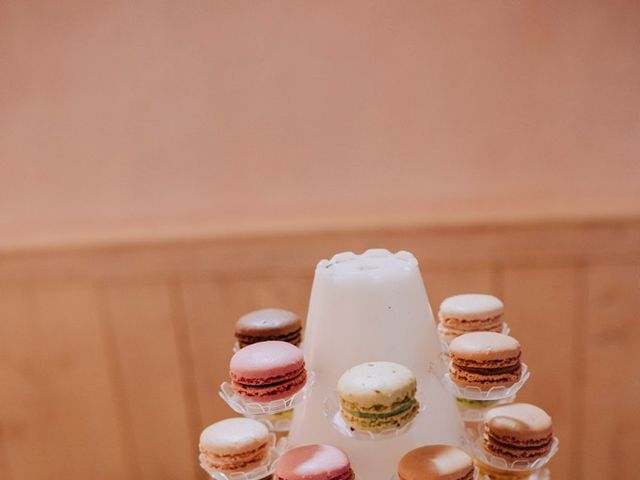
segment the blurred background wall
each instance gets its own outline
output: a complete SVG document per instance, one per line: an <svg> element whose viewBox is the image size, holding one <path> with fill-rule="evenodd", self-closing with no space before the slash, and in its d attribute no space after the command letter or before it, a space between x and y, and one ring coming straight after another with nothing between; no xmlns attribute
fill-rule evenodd
<svg viewBox="0 0 640 480"><path fill-rule="evenodd" d="M521 396L551 411L562 442L553 478L634 478L640 475L634 456L640 453L640 385L633 366L640 361L640 159L640 5L636 2L507 1L295 2L7 1L0 2L0 478L14 480L42 478L201 479L194 456L201 427L230 414L214 392L226 373L233 321L248 309L276 305L305 314L314 264L336 252L379 246L413 251L420 259L433 309L445 295L474 290L502 295L513 332L523 344L534 377Z"/></svg>

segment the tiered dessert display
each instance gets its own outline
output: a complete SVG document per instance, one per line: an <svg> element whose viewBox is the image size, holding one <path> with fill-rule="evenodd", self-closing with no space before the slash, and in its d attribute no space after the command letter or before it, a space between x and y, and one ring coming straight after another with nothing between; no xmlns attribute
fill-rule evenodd
<svg viewBox="0 0 640 480"><path fill-rule="evenodd" d="M557 450L557 440L552 435L550 418L541 408L526 404L513 404L515 395L530 376L521 359L520 345L503 322L501 301L488 295L463 295L446 300L440 309L439 326L435 325L416 259L408 251L393 254L386 250L369 250L362 254L344 253L320 262L316 268L302 352L297 346L302 340L300 320L288 311L271 309L251 313L238 321L236 335L238 340L230 364L230 381L222 383L220 394L234 411L248 418L227 420L208 427L200 438L200 463L217 480L256 480L274 475L276 480L390 480L441 479L468 480L479 478L502 480L517 478L540 479L549 478L544 466ZM289 435L276 442L274 433L289 429Z"/></svg>

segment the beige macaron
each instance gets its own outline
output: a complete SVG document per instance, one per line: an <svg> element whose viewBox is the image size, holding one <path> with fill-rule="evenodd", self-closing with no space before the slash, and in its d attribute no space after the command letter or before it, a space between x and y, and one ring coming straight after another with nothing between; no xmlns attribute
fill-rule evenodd
<svg viewBox="0 0 640 480"><path fill-rule="evenodd" d="M473 460L467 453L456 447L447 445L430 445L417 448L409 452L402 457L398 465L397 472L399 480L473 480L475 469Z"/></svg>
<svg viewBox="0 0 640 480"><path fill-rule="evenodd" d="M438 316L439 320L438 330L443 339L448 342L460 335L475 331L485 331L502 332L504 325L503 320L504 306L501 300L494 296L485 294L462 294L448 297L441 303Z"/></svg>

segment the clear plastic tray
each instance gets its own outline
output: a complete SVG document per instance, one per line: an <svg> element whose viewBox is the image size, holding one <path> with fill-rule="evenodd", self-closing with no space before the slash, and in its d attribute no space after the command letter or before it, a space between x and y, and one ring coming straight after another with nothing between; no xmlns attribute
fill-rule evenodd
<svg viewBox="0 0 640 480"><path fill-rule="evenodd" d="M417 415L409 422L401 428L394 428L375 433L362 430L352 430L345 422L340 412L340 408L338 394L334 392L334 394L327 397L323 403L323 412L332 425L338 432L347 437L353 438L358 440L371 441L393 438L397 437L407 432L412 426L416 417L426 409L426 404L419 391L416 397L420 405Z"/></svg>
<svg viewBox="0 0 640 480"><path fill-rule="evenodd" d="M518 478L518 480L550 480L550 471L546 468L539 471L533 471L529 473L526 477L522 477L523 471L516 475L518 476L512 478ZM481 472L477 478L477 480L494 480L502 478L506 478L504 473L499 473L491 475L489 474L484 474ZM512 473L507 471L506 475L510 475Z"/></svg>
<svg viewBox="0 0 640 480"><path fill-rule="evenodd" d="M442 350L447 357L448 357L449 346L449 342L448 342L438 333L442 349ZM498 332L504 335L508 335L512 331L507 323L508 322L503 322L503 327L502 331ZM470 331L466 333L473 333L473 331Z"/></svg>
<svg viewBox="0 0 640 480"><path fill-rule="evenodd" d="M516 397L512 396L497 400L479 400L457 399L457 404L461 417L464 422L482 422L484 414L488 409L501 405L513 403ZM476 402L482 402L476 405L463 405L462 403L467 401Z"/></svg>
<svg viewBox="0 0 640 480"><path fill-rule="evenodd" d="M445 388L456 397L468 400L482 400L487 401L504 399L515 395L522 387L530 377L530 373L526 364L522 363L522 369L519 381L509 387L499 386L493 387L485 392L478 387L460 387L451 380L448 370L442 377L442 382Z"/></svg>
<svg viewBox="0 0 640 480"><path fill-rule="evenodd" d="M204 459L204 455L200 454L198 458L201 466L207 473L212 478L216 480L260 480L271 475L275 468L275 464L282 454L286 451L287 445L286 439L282 438L277 443L275 434L270 434L269 443L269 453L263 464L248 472L239 472L227 473L215 470L209 467Z"/></svg>
<svg viewBox="0 0 640 480"><path fill-rule="evenodd" d="M511 462L503 458L491 454L484 449L482 444L483 440L481 435L478 439L467 444L466 450L474 456L478 461L498 470L516 472L526 472L540 470L546 465L557 452L559 448L559 438L553 437L551 448L548 454L533 461L519 460Z"/></svg>
<svg viewBox="0 0 640 480"><path fill-rule="evenodd" d="M303 402L309 396L315 377L314 372L307 372L307 378L305 386L299 391L289 397L264 403L249 401L238 395L233 389L230 383L226 382L222 383L220 387L219 395L235 412L245 416L260 416L277 414L292 409Z"/></svg>
<svg viewBox="0 0 640 480"><path fill-rule="evenodd" d="M271 432L288 432L290 428L293 414L293 409L280 412L276 414L266 415L247 415L247 417L259 421L268 427Z"/></svg>
<svg viewBox="0 0 640 480"><path fill-rule="evenodd" d="M484 477L481 477L477 468L476 469L474 472L473 480L484 480ZM397 474L394 474L391 478L390 480L400 480Z"/></svg>

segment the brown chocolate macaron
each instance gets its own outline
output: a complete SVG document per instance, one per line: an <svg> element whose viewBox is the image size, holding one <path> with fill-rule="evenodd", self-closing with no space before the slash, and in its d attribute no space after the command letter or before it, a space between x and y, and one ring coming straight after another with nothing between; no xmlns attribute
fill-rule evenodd
<svg viewBox="0 0 640 480"><path fill-rule="evenodd" d="M462 335L454 339L449 346L450 362L449 373L452 381L461 387L477 387L484 391L499 386L508 387L518 382L521 376L522 369L521 362L521 350L519 342L515 339L509 336L493 332L475 332Z"/></svg>
<svg viewBox="0 0 640 480"><path fill-rule="evenodd" d="M238 341L240 348L256 343L266 341L282 341L290 343L296 346L300 345L302 338L302 324L300 318L295 314L289 311L280 309L270 308L251 312L243 316L236 322L235 329L235 335Z"/></svg>
<svg viewBox="0 0 640 480"><path fill-rule="evenodd" d="M489 453L512 462L520 460L533 461L545 456L550 452L553 440L552 427L552 419L545 411L534 405L523 403L510 404L493 408L487 411L484 416L483 448Z"/></svg>
<svg viewBox="0 0 640 480"><path fill-rule="evenodd" d="M475 469L473 460L468 454L456 447L445 445L430 445L417 448L409 452L402 457L397 468L398 480L473 480Z"/></svg>

